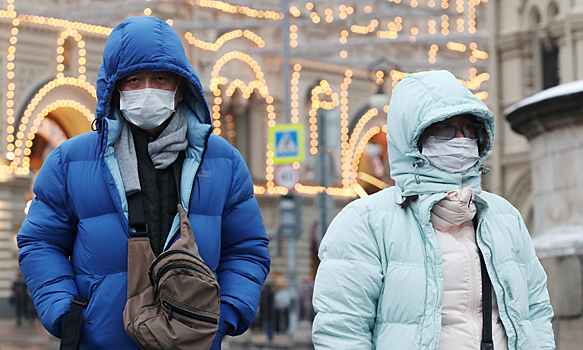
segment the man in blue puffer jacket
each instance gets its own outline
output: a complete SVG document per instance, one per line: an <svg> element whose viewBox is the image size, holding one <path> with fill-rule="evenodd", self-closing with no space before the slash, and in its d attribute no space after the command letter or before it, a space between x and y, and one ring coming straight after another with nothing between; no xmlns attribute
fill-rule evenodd
<svg viewBox="0 0 583 350"><path fill-rule="evenodd" d="M225 334L238 335L246 331L254 319L262 286L270 267L268 242L249 172L240 154L223 139L213 134L210 115L198 77L186 56L180 38L169 25L153 17L135 17L124 21L113 30L107 42L97 82L96 132L90 132L68 140L49 155L37 177L34 189L36 197L18 235L20 265L43 325L53 336L60 337L72 297L78 296L88 300L80 335L80 349L138 349L124 330L122 315L127 298L128 196L140 191L144 193L146 222L153 227L150 231L153 252L157 254L170 246L178 225L176 204L182 204L189 216L201 257L215 273L221 288L221 317L218 331L211 349L218 349Z"/></svg>

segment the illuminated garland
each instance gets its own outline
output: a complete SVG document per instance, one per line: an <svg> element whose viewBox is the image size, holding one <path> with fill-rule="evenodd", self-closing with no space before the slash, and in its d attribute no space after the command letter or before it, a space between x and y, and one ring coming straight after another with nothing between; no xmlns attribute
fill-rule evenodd
<svg viewBox="0 0 583 350"><path fill-rule="evenodd" d="M480 59L484 60L488 58L488 56L487 52L483 51L477 49L477 45L476 43L472 43L470 44L470 48L472 51L472 56L469 58L470 62L474 63L478 60L476 59Z"/></svg>
<svg viewBox="0 0 583 350"><path fill-rule="evenodd" d="M322 80L319 85L313 88L311 92L311 108L309 112L310 136L310 153L314 155L318 153L317 110L321 108L329 110L333 109L339 105L338 94L333 92L329 84L326 80ZM327 94L332 100L332 102L322 101L319 100L319 94Z"/></svg>
<svg viewBox="0 0 583 350"><path fill-rule="evenodd" d="M86 60L85 55L86 55L85 44L86 43L82 40L82 36L76 30L68 28L68 29L61 33L61 36L56 43L60 46L57 47L57 71L60 73L57 73L57 78L64 78L63 72L65 68L64 63L64 58L63 54L65 50L64 47L65 41L68 37L72 37L76 40L78 48L79 48L78 53L79 57L78 61L79 65L78 71L79 75L79 80L84 81L87 77L83 74L87 71L85 66Z"/></svg>
<svg viewBox="0 0 583 350"><path fill-rule="evenodd" d="M341 118L341 142L342 168L342 183L344 187L349 186L350 166L350 159L347 153L349 145L348 127L349 123L348 118L348 88L352 81L351 76L352 78L353 72L350 70L345 70L345 77L344 81L341 85L341 108L340 106L341 112L340 116Z"/></svg>
<svg viewBox="0 0 583 350"><path fill-rule="evenodd" d="M290 33L290 41L289 45L292 47L297 47L298 43L297 38L298 40L298 36L297 32L298 28L296 25L292 25L289 27Z"/></svg>
<svg viewBox="0 0 583 350"><path fill-rule="evenodd" d="M468 0L468 32L472 34L476 32L476 23L475 19L476 19L475 11L476 1L472 0Z"/></svg>
<svg viewBox="0 0 583 350"><path fill-rule="evenodd" d="M429 63L434 64L436 61L436 55L439 48L438 45L434 44L432 44L430 49L428 53L429 57L428 59Z"/></svg>
<svg viewBox="0 0 583 350"><path fill-rule="evenodd" d="M229 41L240 37L244 37L248 39L254 43L261 48L265 46L265 42L259 36L248 30L243 31L241 30L234 30L224 34L220 37L213 43L203 41L195 38L191 32L186 32L184 36L188 43L193 45L204 50L213 51L218 51L225 43Z"/></svg>
<svg viewBox="0 0 583 350"><path fill-rule="evenodd" d="M47 17L38 16L30 15L24 15L20 14L22 15L18 15L18 19L24 22L27 22L39 24L44 24L52 26L65 28L74 29L78 31L82 31L104 35L108 35L112 32L113 28L101 26L94 25L78 22L73 22L66 20Z"/></svg>
<svg viewBox="0 0 583 350"><path fill-rule="evenodd" d="M359 163L363 152L366 146L372 137L380 132L381 128L377 126L374 126L367 131L362 137L359 142L354 153L354 156L352 160L351 171L352 169L352 177L351 181L352 185L357 185L358 167ZM386 125L385 128L386 131Z"/></svg>
<svg viewBox="0 0 583 350"><path fill-rule="evenodd" d="M14 141L14 135L13 137L15 119L14 114L14 99L16 86L13 80L15 76L14 70L15 66L14 62L16 51L17 35L19 31L18 27L21 22L15 17L17 12L14 12L14 0L8 0L7 15L13 19L12 22L11 36L9 40L10 45L7 51L7 77L8 81L6 97L7 99L6 104L7 110L6 108L7 122L8 146L10 146L10 142Z"/></svg>
<svg viewBox="0 0 583 350"><path fill-rule="evenodd" d="M203 7L216 9L225 12L233 14L239 13L251 17L262 18L274 20L280 20L284 18L284 14L280 12L256 10L245 6L241 6L231 5L227 3L222 1L206 0L190 0L189 4L198 6Z"/></svg>
<svg viewBox="0 0 583 350"><path fill-rule="evenodd" d="M377 33L377 37L384 39L397 39L398 35L398 34L402 29L403 31L402 18L400 17L396 17L394 21L389 22L387 27L390 30L386 31L378 30Z"/></svg>
<svg viewBox="0 0 583 350"><path fill-rule="evenodd" d="M459 43L452 42L448 42L447 45L447 47L449 50L461 52L465 52L467 48L466 49L466 45Z"/></svg>
<svg viewBox="0 0 583 350"><path fill-rule="evenodd" d="M269 93L261 68L253 58L243 52L237 51L233 51L224 55L216 62L211 75L210 88L215 97L212 109L213 126L215 127L213 132L217 135L221 135L220 106L222 102L221 95L221 91L218 85L227 85L227 78L219 76L220 71L225 64L231 60L236 59L245 62L254 71L257 80L253 81L247 86L241 81L231 83L227 89L232 95L234 88L238 88L242 89L243 97L248 98L253 90L248 89L258 89L261 94L265 99L267 105L266 109L268 113L268 126L275 126L275 121L276 115L274 111L273 98ZM277 191L273 182L273 153L271 144L267 144L266 175L268 193L273 194Z"/></svg>
<svg viewBox="0 0 583 350"><path fill-rule="evenodd" d="M302 68L300 64L296 64L293 66L294 72L292 75L290 93L291 91L291 123L296 124L299 122L299 109L298 111L299 103L299 93L298 95L299 90L298 83L299 85L300 72Z"/></svg>
<svg viewBox="0 0 583 350"><path fill-rule="evenodd" d="M478 99L483 100L487 99L489 96L488 92L486 91L481 91L483 92L479 92L474 95L478 98Z"/></svg>
<svg viewBox="0 0 583 350"><path fill-rule="evenodd" d="M351 164L345 171L349 172L350 176L346 178L350 180L350 185L355 185L356 181L358 166L358 161L355 163L353 155L358 154L358 148L355 153L355 148L361 132L365 125L374 117L379 114L377 108L371 108L360 118L350 138L349 145L345 152L346 156L349 160L352 159L352 161L344 164ZM343 169L347 168L343 165Z"/></svg>
<svg viewBox="0 0 583 350"><path fill-rule="evenodd" d="M25 142L23 143L20 139L9 145L9 152L12 148L15 156L7 170L12 169L18 175L25 175L29 173L30 161L29 155L31 154L31 148L39 126L44 118L50 113L57 109L65 107L75 109L84 115L90 123L95 117L90 111L90 110L77 101L69 100L57 100L46 107L39 113L37 115L35 119ZM23 154L23 158L18 157ZM21 161L22 159L22 164L18 167Z"/></svg>
<svg viewBox="0 0 583 350"><path fill-rule="evenodd" d="M9 160L12 160L13 165L17 165L20 161L18 157L24 153L24 155L29 155L20 150L26 135L29 140L32 140L34 133L32 127L29 127L30 119L37 106L46 94L53 89L62 85L68 85L82 88L90 94L97 100L96 93L96 89L89 83L76 78L58 78L44 85L33 98L24 112L24 114L20 121L19 130L16 135L16 141L13 134L14 132L14 126L8 126L7 131L8 134L7 139L8 143L7 148L8 152L7 156ZM92 116L88 109L81 112L88 118ZM26 133L28 128L29 130L28 136ZM45 109L42 110L44 111L38 114L44 113ZM38 125L34 125L33 127L38 127Z"/></svg>
<svg viewBox="0 0 583 350"><path fill-rule="evenodd" d="M267 108L269 120L269 124L275 125L275 115L272 104L274 99L269 94L268 89L265 83L264 75L260 67L256 61L248 55L239 51L232 51L222 56L216 63L211 74L212 78L210 82L210 88L215 97L215 103L212 108L213 126L215 127L214 132L217 136L221 134L220 107L222 100L220 99L221 91L218 87L219 84L227 84L227 79L219 76L219 72L226 63L234 59L240 60L246 63L255 73L257 80L249 84L254 88L258 88L263 97L265 97L268 104Z"/></svg>
<svg viewBox="0 0 583 350"><path fill-rule="evenodd" d="M444 14L441 17L442 22L441 23L442 30L441 31L443 35L448 35L449 33L449 16ZM442 6L443 8L443 4L442 2ZM445 8L447 8L446 6Z"/></svg>

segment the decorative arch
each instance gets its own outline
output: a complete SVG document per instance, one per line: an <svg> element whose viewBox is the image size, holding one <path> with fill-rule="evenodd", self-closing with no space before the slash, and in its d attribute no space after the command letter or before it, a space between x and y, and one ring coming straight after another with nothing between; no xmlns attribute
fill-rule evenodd
<svg viewBox="0 0 583 350"><path fill-rule="evenodd" d="M536 6L533 6L528 13L528 18L527 22L528 28L532 30L538 28L538 27L542 21L542 18L540 12Z"/></svg>
<svg viewBox="0 0 583 350"><path fill-rule="evenodd" d="M345 156L348 162L343 163L342 167L343 173L343 186L355 185L357 176L358 164L358 159L364 149L360 142L357 147L358 142L361 138L361 134L363 129L368 122L376 116L378 115L379 111L375 108L369 108L360 118L350 137L348 147L345 151ZM358 157L355 156L359 153ZM364 143L368 142L368 140Z"/></svg>
<svg viewBox="0 0 583 350"><path fill-rule="evenodd" d="M554 1L551 1L548 6L547 11L547 19L550 21L557 17L559 14L559 8L558 4Z"/></svg>
<svg viewBox="0 0 583 350"><path fill-rule="evenodd" d="M43 85L33 96L25 109L21 113L17 130L12 126L8 126L7 147L7 155L11 161L11 165L15 170L19 167L26 168L26 159L29 154L32 144L27 141L32 141L40 123L48 114L54 112L59 108L70 108L78 112L69 114L56 112L52 115L62 120L62 124L67 126L64 131L71 137L90 130L90 123L95 117L90 111L95 109L96 101L96 90L90 83L74 78L57 78ZM66 102L72 99L74 103Z"/></svg>
<svg viewBox="0 0 583 350"><path fill-rule="evenodd" d="M370 194L395 184L391 179L385 179L388 168L386 152L380 151L379 153L366 158L367 161L362 162L362 157L366 150L371 140L375 139L375 144L379 147L384 147L386 151L386 135L387 130L386 125L375 125L368 129L362 136L355 150L351 166L356 175L351 181L351 185L361 197L366 193ZM374 174L376 164L380 169L380 174ZM357 183L360 179L361 183ZM379 145L379 138L381 141ZM363 165L365 168L363 172Z"/></svg>
<svg viewBox="0 0 583 350"><path fill-rule="evenodd" d="M267 103L266 110L268 114L268 126L276 126L275 120L276 116L273 104L274 98L269 95L269 91L260 66L257 61L247 54L239 51L232 51L222 56L216 63L211 74L210 88L215 97L213 102L212 113L214 133L220 136L221 132L221 116L220 112L223 99L221 98L222 92L219 85L228 85L226 91L233 93L236 88L240 89L243 93L245 97L248 92L249 97L256 88ZM241 80L237 79L229 84L228 78L219 75L224 65L232 60L238 60L244 62L253 70L256 80L252 81L245 85ZM268 193L272 194L276 192L275 185L273 181L274 177L273 156L273 145L267 144L266 177Z"/></svg>
<svg viewBox="0 0 583 350"><path fill-rule="evenodd" d="M58 45L57 50L57 58L56 56L57 64L57 78L64 78L65 62L67 59L66 54L67 54L65 45L68 38L72 38L76 41L78 49L78 60L79 68L78 66L79 79L84 81L87 77L83 74L87 71L85 65L86 61L85 54L86 56L85 43L82 39L82 35L75 29L68 28L62 32L57 42Z"/></svg>

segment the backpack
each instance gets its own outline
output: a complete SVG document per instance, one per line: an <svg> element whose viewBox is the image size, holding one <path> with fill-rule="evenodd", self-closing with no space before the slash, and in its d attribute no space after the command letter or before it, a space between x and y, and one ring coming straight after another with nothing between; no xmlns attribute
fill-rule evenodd
<svg viewBox="0 0 583 350"><path fill-rule="evenodd" d="M128 241L128 296L123 315L125 329L134 342L145 350L194 349L209 349L217 331L220 317L220 287L211 268L207 266L199 255L192 228L183 207L179 204L178 209L180 221L180 238L167 250L155 257L150 245L149 239L144 233L130 232L131 237Z"/></svg>

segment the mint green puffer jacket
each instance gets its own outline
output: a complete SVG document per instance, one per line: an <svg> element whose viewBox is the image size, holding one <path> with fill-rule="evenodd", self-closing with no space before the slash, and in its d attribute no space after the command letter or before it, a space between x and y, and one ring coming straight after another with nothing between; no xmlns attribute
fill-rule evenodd
<svg viewBox="0 0 583 350"><path fill-rule="evenodd" d="M480 170L484 159L489 155L494 134L494 117L487 107L449 72L436 71L411 74L398 83L391 99L387 125L391 175L397 185L371 196L351 202L332 222L321 244L319 254L321 261L316 278L313 302L317 314L313 326L313 341L315 349L352 350L436 350L440 343L443 278L441 250L430 219L431 207L446 196L446 192L471 185L475 191L478 223L476 229L477 243L483 254L499 307L500 317L507 333L510 350L532 350L555 349L551 320L553 313L546 286L546 275L536 255L528 232L518 211L503 198L481 190ZM473 113L486 127L490 141L481 161L463 173L449 173L433 167L417 148L417 141L427 126L455 115ZM419 194L420 198L404 211L399 205L407 195Z"/></svg>

